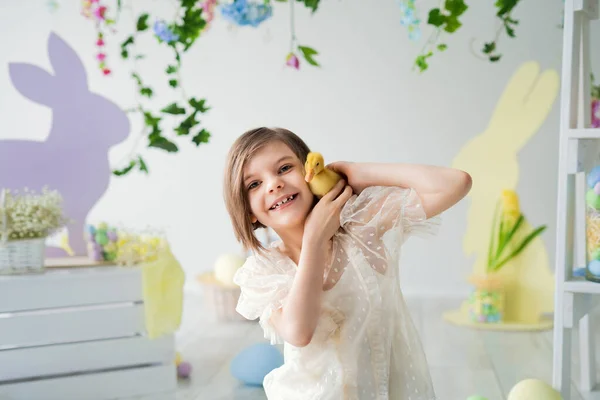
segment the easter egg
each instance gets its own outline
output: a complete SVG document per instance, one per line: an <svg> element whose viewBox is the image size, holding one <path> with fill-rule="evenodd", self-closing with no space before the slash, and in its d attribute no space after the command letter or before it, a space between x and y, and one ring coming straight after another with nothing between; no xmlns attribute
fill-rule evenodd
<svg viewBox="0 0 600 400"><path fill-rule="evenodd" d="M534 399L555 400L562 400L561 395L547 383L537 379L526 379L516 384L511 390L508 395L507 400L530 400Z"/></svg>
<svg viewBox="0 0 600 400"><path fill-rule="evenodd" d="M596 184L593 189L594 189L594 192L598 195L600 195L600 182L596 183Z"/></svg>
<svg viewBox="0 0 600 400"><path fill-rule="evenodd" d="M233 278L238 269L244 264L245 260L243 257L233 254L224 254L219 257L216 261L214 269L215 279L224 285L229 286L234 286Z"/></svg>
<svg viewBox="0 0 600 400"><path fill-rule="evenodd" d="M587 180L587 184L589 188L594 188L599 181L600 183L600 166L596 166L588 173Z"/></svg>
<svg viewBox="0 0 600 400"><path fill-rule="evenodd" d="M104 231L106 231L108 229L108 225L104 222L103 222L98 225L97 230Z"/></svg>
<svg viewBox="0 0 600 400"><path fill-rule="evenodd" d="M588 265L588 269L591 274L595 276L600 276L600 260L592 260Z"/></svg>
<svg viewBox="0 0 600 400"><path fill-rule="evenodd" d="M177 375L181 378L188 378L190 375L192 368L190 363L185 361L182 361L177 367Z"/></svg>
<svg viewBox="0 0 600 400"><path fill-rule="evenodd" d="M103 246L107 244L108 243L108 239L107 234L101 231L97 231L95 237L95 242Z"/></svg>
<svg viewBox="0 0 600 400"><path fill-rule="evenodd" d="M594 190L592 189L591 189L586 192L586 204L590 207L597 209L600 209L600 195L596 194Z"/></svg>
<svg viewBox="0 0 600 400"><path fill-rule="evenodd" d="M265 376L273 370L282 366L284 361L283 356L277 348L267 343L260 343L251 346L243 350L234 357L230 365L230 371L232 376L246 384L258 386L262 385Z"/></svg>
<svg viewBox="0 0 600 400"><path fill-rule="evenodd" d="M111 230L107 232L107 236L109 240L109 241L113 242L117 242L118 240L118 236L116 231L112 230Z"/></svg>
<svg viewBox="0 0 600 400"><path fill-rule="evenodd" d="M182 361L181 354L178 352L176 352L175 359L175 365L178 366L179 366L179 365Z"/></svg>
<svg viewBox="0 0 600 400"><path fill-rule="evenodd" d="M600 248L598 248L592 252L591 257L591 258L596 260L600 259Z"/></svg>

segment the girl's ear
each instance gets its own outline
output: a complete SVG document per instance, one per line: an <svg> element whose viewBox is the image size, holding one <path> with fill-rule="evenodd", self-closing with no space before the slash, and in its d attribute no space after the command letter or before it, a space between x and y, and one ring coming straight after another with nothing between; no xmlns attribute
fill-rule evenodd
<svg viewBox="0 0 600 400"><path fill-rule="evenodd" d="M251 221L253 224L257 222L259 220L253 215L251 215Z"/></svg>

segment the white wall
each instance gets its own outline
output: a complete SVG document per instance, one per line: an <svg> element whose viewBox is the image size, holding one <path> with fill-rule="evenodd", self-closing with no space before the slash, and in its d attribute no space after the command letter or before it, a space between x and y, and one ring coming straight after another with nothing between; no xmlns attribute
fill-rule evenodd
<svg viewBox="0 0 600 400"><path fill-rule="evenodd" d="M462 30L448 39L449 51L434 57L429 71L421 75L410 70L422 43L409 42L406 31L399 23L399 8L394 0L366 2L361 0L325 1L315 16L297 6L297 32L300 42L317 48L322 69L304 67L299 72L282 66L289 46L288 5L275 3L275 17L258 29L244 28L231 29L221 18L184 58L184 84L188 93L205 98L213 108L204 121L213 134L210 144L198 147L183 144L177 156L155 151L143 151L152 172L148 177L135 173L124 178L113 178L110 189L89 215L91 221L105 220L138 226L147 224L166 227L175 251L191 279L196 273L210 269L219 253L238 251L221 197L221 179L225 153L235 137L254 125L284 126L297 132L315 149L325 153L327 162L339 159L361 161L412 162L448 165L467 139L482 132L506 82L519 65L530 60L538 61L542 67L560 69L562 32L559 28L562 1L528 0L518 6L517 40L502 39L503 60L498 65L478 60L469 52L470 39L488 40L495 32L493 1L471 2ZM94 57L94 32L90 22L79 15L79 1L60 1L61 7L54 15L47 11L44 1L3 1L0 7L0 33L3 37L0 55L0 138L28 138L42 140L49 131L50 111L26 100L10 85L7 63L13 61L31 62L49 68L46 52L47 34L53 29L77 50L87 67L90 87L126 108L132 104L134 94L128 66L118 61L117 47L124 34L107 40L114 50L110 59L115 74L108 79L97 73ZM467 288L464 278L471 270L471 262L461 253L467 206L466 201L447 212L440 236L428 242L415 240L406 246L403 287L410 293L435 294L464 293ZM518 189L524 210L533 225L550 224L545 239L553 261L557 147L558 103L537 136L520 152L521 176ZM171 54L150 45L144 48L151 52L141 72L148 80L167 83L162 72ZM165 15L172 15L171 2L134 1L137 11L142 4ZM114 148L110 158L115 163L130 150L132 139ZM157 108L171 101L169 88L160 87ZM133 121L133 133L141 124ZM421 18L427 18L422 7Z"/></svg>

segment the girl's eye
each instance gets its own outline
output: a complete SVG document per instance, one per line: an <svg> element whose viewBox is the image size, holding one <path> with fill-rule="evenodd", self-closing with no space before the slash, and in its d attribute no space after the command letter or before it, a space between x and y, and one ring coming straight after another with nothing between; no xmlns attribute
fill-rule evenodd
<svg viewBox="0 0 600 400"><path fill-rule="evenodd" d="M252 182L248 187L249 191L250 190L254 188L258 185L258 182Z"/></svg>
<svg viewBox="0 0 600 400"><path fill-rule="evenodd" d="M285 172L289 170L292 166L290 165L286 165L282 166L280 170L281 172Z"/></svg>

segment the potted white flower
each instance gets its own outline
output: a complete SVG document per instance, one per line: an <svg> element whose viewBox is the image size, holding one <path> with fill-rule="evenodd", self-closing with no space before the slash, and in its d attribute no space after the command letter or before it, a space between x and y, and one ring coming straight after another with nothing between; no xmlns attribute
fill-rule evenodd
<svg viewBox="0 0 600 400"><path fill-rule="evenodd" d="M0 190L0 274L12 274L19 273L40 272L44 271L44 262L45 244L47 237L66 225L70 221L64 216L62 207L63 197L56 191L52 191L47 188L43 188L40 194L26 188L22 192L5 189Z"/></svg>

